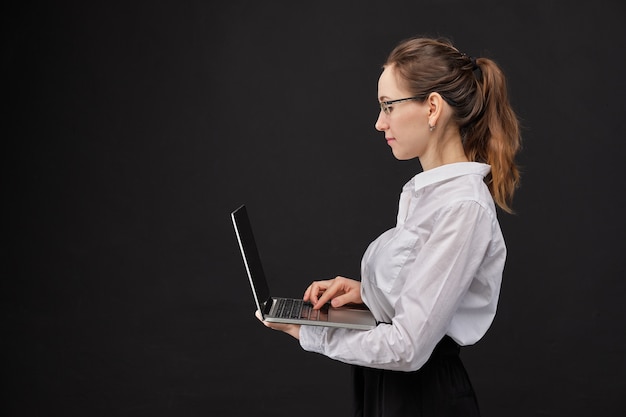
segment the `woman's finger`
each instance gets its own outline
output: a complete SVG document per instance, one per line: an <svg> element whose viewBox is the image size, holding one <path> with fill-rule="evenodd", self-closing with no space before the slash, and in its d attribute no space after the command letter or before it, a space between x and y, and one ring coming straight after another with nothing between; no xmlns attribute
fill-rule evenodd
<svg viewBox="0 0 626 417"><path fill-rule="evenodd" d="M331 283L321 295L314 304L314 309L318 309L322 307L326 303L337 296L343 293L342 287L342 283L337 280L330 280Z"/></svg>
<svg viewBox="0 0 626 417"><path fill-rule="evenodd" d="M305 292L303 297L304 301L308 301L315 305L318 301L319 295L325 292L328 286L330 281L315 281L309 286Z"/></svg>

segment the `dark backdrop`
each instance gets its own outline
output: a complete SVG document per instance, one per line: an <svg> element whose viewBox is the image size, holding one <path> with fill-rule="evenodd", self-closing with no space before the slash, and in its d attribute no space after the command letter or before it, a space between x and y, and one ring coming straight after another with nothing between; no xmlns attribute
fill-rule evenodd
<svg viewBox="0 0 626 417"><path fill-rule="evenodd" d="M619 416L623 412L626 369L624 222L624 52L626 48L625 11L621 1L475 1L281 2L232 0L227 2L23 2L3 14L3 234L5 245L1 289L2 413L11 416L294 416L345 416L349 409L349 373L346 365L301 350L293 338L265 329L253 316L253 303L228 214L242 202L248 205L271 284L285 294L299 295L311 280L343 275L358 277L361 254L372 239L394 224L397 198L402 185L421 169L417 161L397 162L375 128L377 80L384 57L399 40L417 34L448 36L468 55L493 57L507 72L511 98L524 127L523 182L515 201L516 215L499 214L509 250L498 315L485 339L462 354L475 384L485 416Z"/></svg>

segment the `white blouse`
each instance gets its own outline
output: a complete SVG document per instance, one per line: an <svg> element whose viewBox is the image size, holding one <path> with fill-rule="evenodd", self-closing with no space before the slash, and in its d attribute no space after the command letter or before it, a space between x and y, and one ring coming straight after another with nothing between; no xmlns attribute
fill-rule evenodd
<svg viewBox="0 0 626 417"><path fill-rule="evenodd" d="M370 244L363 257L361 268L361 297L380 323L376 328L368 331L309 326L301 326L300 343L304 350L319 353L343 362L375 368L405 371L413 371L421 368L444 335L448 335L461 345L474 344L487 332L495 316L506 255L506 248L497 218L495 205L483 178L490 172L490 165L473 162L444 165L418 174L405 185L401 194L396 226L384 233Z"/></svg>

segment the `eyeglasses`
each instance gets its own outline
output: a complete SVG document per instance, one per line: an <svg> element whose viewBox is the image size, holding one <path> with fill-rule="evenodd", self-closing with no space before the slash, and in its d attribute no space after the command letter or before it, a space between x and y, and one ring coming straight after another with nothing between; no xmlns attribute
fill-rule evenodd
<svg viewBox="0 0 626 417"><path fill-rule="evenodd" d="M398 99L387 101L383 101L379 103L380 105L381 111L388 115L391 113L391 106L394 104L407 101L414 100L421 100L424 98L419 96L414 96L412 97Z"/></svg>
<svg viewBox="0 0 626 417"><path fill-rule="evenodd" d="M381 110L388 116L391 112L391 106L394 104L407 101L414 100L422 100L425 98L422 96L414 96L412 97L392 100L388 101L384 101L379 103ZM445 101L450 105L454 107L460 106L457 102L444 96L440 94L444 101Z"/></svg>

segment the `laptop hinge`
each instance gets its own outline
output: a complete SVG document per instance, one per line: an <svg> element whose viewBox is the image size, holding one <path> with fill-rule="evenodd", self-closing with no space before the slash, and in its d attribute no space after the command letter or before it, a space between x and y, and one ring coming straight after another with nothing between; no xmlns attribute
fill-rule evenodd
<svg viewBox="0 0 626 417"><path fill-rule="evenodd" d="M273 300L271 297L263 303L263 315L265 315L269 314L271 309L273 305Z"/></svg>

